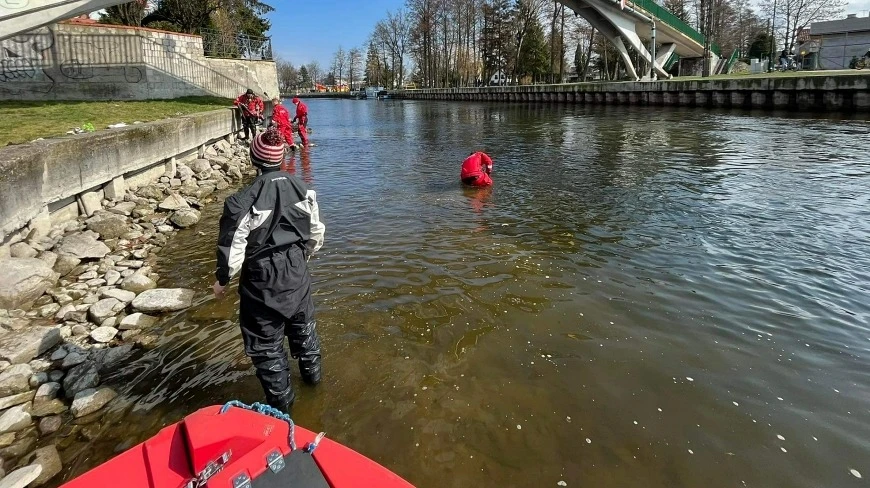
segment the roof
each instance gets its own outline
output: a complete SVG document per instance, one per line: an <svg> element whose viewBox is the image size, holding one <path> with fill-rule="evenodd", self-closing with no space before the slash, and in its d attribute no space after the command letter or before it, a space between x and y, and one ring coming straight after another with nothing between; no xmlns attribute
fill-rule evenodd
<svg viewBox="0 0 870 488"><path fill-rule="evenodd" d="M870 17L850 17L844 19L829 21L812 23L810 30L813 36L832 34L859 32L870 32Z"/></svg>

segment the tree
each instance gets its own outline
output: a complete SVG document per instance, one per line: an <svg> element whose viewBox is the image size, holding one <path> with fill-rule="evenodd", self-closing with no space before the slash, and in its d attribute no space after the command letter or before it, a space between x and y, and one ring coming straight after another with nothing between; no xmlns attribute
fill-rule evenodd
<svg viewBox="0 0 870 488"><path fill-rule="evenodd" d="M525 76L531 76L533 80L537 80L546 73L549 61L549 55L546 43L543 29L540 22L535 21L530 26L520 49L516 67L515 68L516 73Z"/></svg>
<svg viewBox="0 0 870 488"><path fill-rule="evenodd" d="M347 65L349 80L349 87L352 91L353 87L354 81L359 73L359 69L362 67L362 54L360 49L356 48L352 48L348 53Z"/></svg>
<svg viewBox="0 0 870 488"><path fill-rule="evenodd" d="M322 71L320 65L317 61L313 61L307 65L307 70L311 78L311 81L316 85L320 80L321 75Z"/></svg>
<svg viewBox="0 0 870 488"><path fill-rule="evenodd" d="M220 33L229 36L244 34L251 36L263 36L270 27L270 22L264 16L275 9L260 0L157 0L156 8L142 20L142 25L154 26L158 25L165 29L192 34L199 34L201 30L207 28L218 29ZM220 12L220 16L216 20L214 16Z"/></svg>
<svg viewBox="0 0 870 488"><path fill-rule="evenodd" d="M132 26L141 26L142 22L146 15L148 4L148 0L137 0L131 2L106 8L99 18L101 23Z"/></svg>
<svg viewBox="0 0 870 488"><path fill-rule="evenodd" d="M300 86L304 88L310 88L312 84L309 72L307 66L301 65L298 70L298 74L299 82Z"/></svg>
<svg viewBox="0 0 870 488"><path fill-rule="evenodd" d="M776 0L776 21L775 28L784 48L789 51L794 49L797 36L799 31L808 27L811 23L830 19L842 15L847 2L843 0ZM760 0L761 10L769 17L773 17L774 0Z"/></svg>
<svg viewBox="0 0 870 488"><path fill-rule="evenodd" d="M336 83L336 79L333 73L330 73L326 75L324 82L325 85L330 86L334 86Z"/></svg>
<svg viewBox="0 0 870 488"><path fill-rule="evenodd" d="M276 62L276 67L279 85L279 91L282 93L289 93L297 88L299 75L295 67L288 61L278 59Z"/></svg>
<svg viewBox="0 0 870 488"><path fill-rule="evenodd" d="M519 69L521 53L523 48L523 44L535 28L542 31L539 20L540 13L544 0L517 0L516 4L514 8L516 20L519 30L516 36L516 51L514 67L514 73L516 77L522 70ZM531 53L537 49L537 45L534 49L525 52ZM543 34L541 34L541 42L543 45Z"/></svg>
<svg viewBox="0 0 870 488"><path fill-rule="evenodd" d="M342 80L343 72L346 65L347 58L345 52L340 45L334 56L333 65L333 74L337 73L337 81L339 85L341 84ZM338 88L340 90L340 86Z"/></svg>

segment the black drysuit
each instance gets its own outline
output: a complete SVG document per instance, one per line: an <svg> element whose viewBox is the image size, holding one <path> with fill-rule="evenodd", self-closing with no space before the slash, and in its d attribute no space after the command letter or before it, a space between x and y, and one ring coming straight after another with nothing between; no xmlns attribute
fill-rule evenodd
<svg viewBox="0 0 870 488"><path fill-rule="evenodd" d="M269 404L277 408L287 408L296 397L289 378L289 364L283 343L285 335L289 340L291 357L298 360L303 381L314 384L320 381L321 371L320 343L316 328L307 258L322 246L325 227L320 221L316 195L299 178L277 169L266 168L252 184L226 199L221 219L217 253L217 281L225 286L236 272L241 271L239 290L240 298L240 323L246 354L251 358Z"/></svg>

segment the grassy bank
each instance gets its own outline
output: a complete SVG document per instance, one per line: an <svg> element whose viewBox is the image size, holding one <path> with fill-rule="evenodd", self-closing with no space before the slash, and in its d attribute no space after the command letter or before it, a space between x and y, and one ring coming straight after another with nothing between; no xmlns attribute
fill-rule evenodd
<svg viewBox="0 0 870 488"><path fill-rule="evenodd" d="M232 100L214 97L187 97L172 100L129 101L100 101L96 102L62 101L41 102L15 101L0 101L0 147L10 144L18 144L28 142L41 137L46 138L63 135L77 127L104 131L108 125L122 122L128 124L138 121L145 122L232 106Z"/></svg>

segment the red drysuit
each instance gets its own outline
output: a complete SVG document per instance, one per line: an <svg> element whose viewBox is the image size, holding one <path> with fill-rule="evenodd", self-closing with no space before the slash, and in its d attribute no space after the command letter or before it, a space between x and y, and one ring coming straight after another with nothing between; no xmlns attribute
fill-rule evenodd
<svg viewBox="0 0 870 488"><path fill-rule="evenodd" d="M235 100L234 105L239 106L244 105L250 113L242 112L246 116L260 116L264 109L264 104L261 98L254 96L249 98L247 94L242 94Z"/></svg>
<svg viewBox="0 0 870 488"><path fill-rule="evenodd" d="M272 117L272 121L277 128L279 132L284 138L286 143L290 145L294 144L291 124L288 110L283 106L279 104L276 104L273 109Z"/></svg>
<svg viewBox="0 0 870 488"><path fill-rule="evenodd" d="M460 176L463 183L474 186L483 187L490 186L493 182L489 175L491 174L493 165L492 159L485 152L476 152L472 154L463 162Z"/></svg>
<svg viewBox="0 0 870 488"><path fill-rule="evenodd" d="M298 122L297 130L303 146L307 146L308 144L307 132L308 116L308 110L306 105L302 101L297 98L293 98L292 103L296 105L296 114L293 120L294 122Z"/></svg>

